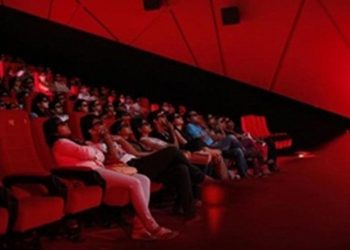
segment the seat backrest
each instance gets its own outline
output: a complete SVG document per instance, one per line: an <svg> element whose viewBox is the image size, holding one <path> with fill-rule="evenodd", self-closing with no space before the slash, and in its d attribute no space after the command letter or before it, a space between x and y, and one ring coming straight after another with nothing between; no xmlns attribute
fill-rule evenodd
<svg viewBox="0 0 350 250"><path fill-rule="evenodd" d="M259 130L261 134L261 136L269 136L271 134L268 128L267 121L266 122L266 117L264 116L256 116L256 120L258 124Z"/></svg>
<svg viewBox="0 0 350 250"><path fill-rule="evenodd" d="M35 149L28 115L25 111L15 110L1 110L0 113L0 177L14 174L33 173L47 173L38 157L37 153Z"/></svg>
<svg viewBox="0 0 350 250"><path fill-rule="evenodd" d="M246 133L250 133L253 136L258 136L258 131L256 127L255 120L255 116L253 115L246 115L241 117L241 125L242 131Z"/></svg>
<svg viewBox="0 0 350 250"><path fill-rule="evenodd" d="M73 138L80 139L78 140L82 140L84 139L81 131L80 122L81 118L86 115L85 113L81 112L72 112L69 117L69 118L68 122L72 133Z"/></svg>
<svg viewBox="0 0 350 250"><path fill-rule="evenodd" d="M158 111L160 108L159 104L155 103L152 103L150 106L150 111L153 112Z"/></svg>
<svg viewBox="0 0 350 250"><path fill-rule="evenodd" d="M50 170L56 166L55 162L50 148L46 142L45 134L44 133L43 126L44 122L49 118L45 118L41 117L40 118L36 118L31 120L31 127L33 138L35 138L34 143L35 148L40 159L44 167L48 170Z"/></svg>
<svg viewBox="0 0 350 250"><path fill-rule="evenodd" d="M5 65L4 61L1 61L0 59L0 78L3 78L5 75Z"/></svg>

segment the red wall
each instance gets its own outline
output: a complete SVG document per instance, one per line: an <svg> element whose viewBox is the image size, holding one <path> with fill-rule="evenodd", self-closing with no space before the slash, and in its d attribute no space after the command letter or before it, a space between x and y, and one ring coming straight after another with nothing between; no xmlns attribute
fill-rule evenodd
<svg viewBox="0 0 350 250"><path fill-rule="evenodd" d="M79 5L75 0L2 0L5 6L11 7L113 40L210 71L249 83L255 86L273 91L303 102L350 117L350 25L350 1L346 0L197 0L168 0L168 4L157 11L144 12L141 0L115 1L81 0ZM241 9L241 21L239 25L225 26L221 25L220 8L236 4Z"/></svg>

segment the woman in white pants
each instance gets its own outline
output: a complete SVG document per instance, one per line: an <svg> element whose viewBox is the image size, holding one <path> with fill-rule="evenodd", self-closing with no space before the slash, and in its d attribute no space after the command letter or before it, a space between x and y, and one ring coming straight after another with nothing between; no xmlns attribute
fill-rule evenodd
<svg viewBox="0 0 350 250"><path fill-rule="evenodd" d="M70 139L71 131L67 123L56 117L48 119L44 124L44 130L47 142L51 148L57 165L61 167L68 166L80 166L89 167L97 171L106 182L107 187L118 187L129 190L131 201L136 212L136 216L134 220L132 236L133 239L153 240L162 239L171 239L177 236L178 233L164 227L159 226L153 217L148 207L150 196L150 181L145 175L137 174L131 176L113 171L104 165L105 157L101 151L95 148L79 142ZM109 134L105 131L99 131L91 130L92 136L99 136L103 138L108 146L111 141ZM108 160L109 162L117 163L117 161ZM113 153L107 155L113 155Z"/></svg>

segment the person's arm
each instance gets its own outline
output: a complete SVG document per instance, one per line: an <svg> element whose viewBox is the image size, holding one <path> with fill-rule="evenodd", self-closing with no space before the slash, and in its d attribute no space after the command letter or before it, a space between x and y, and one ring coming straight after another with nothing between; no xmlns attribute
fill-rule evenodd
<svg viewBox="0 0 350 250"><path fill-rule="evenodd" d="M129 142L120 136L112 136L113 140L120 144L124 150L128 153L133 155L137 157L142 157L146 156L150 154L149 152L140 152L133 147Z"/></svg>
<svg viewBox="0 0 350 250"><path fill-rule="evenodd" d="M148 137L143 137L142 139L141 137L140 143L141 143L147 147L153 150L157 151L161 149L165 148L169 146L172 146L167 143L159 139L156 141L154 138L152 139Z"/></svg>
<svg viewBox="0 0 350 250"><path fill-rule="evenodd" d="M118 159L117 154L117 150L114 144L114 141L112 137L106 128L102 128L100 132L104 141L105 142L107 146L107 150L105 163L108 165L112 164L116 164L123 163Z"/></svg>
<svg viewBox="0 0 350 250"><path fill-rule="evenodd" d="M82 160L97 160L103 158L103 153L99 150L93 147L89 146L80 145L70 140L66 139L63 139L56 142L53 149L55 153L61 156L67 156L76 158Z"/></svg>
<svg viewBox="0 0 350 250"><path fill-rule="evenodd" d="M183 137L179 131L175 130L174 133L175 137L176 137L178 142L180 145L184 145L188 143L187 140Z"/></svg>
<svg viewBox="0 0 350 250"><path fill-rule="evenodd" d="M173 145L171 146L176 146L174 147L178 148L180 147L179 142L176 135L175 134L175 130L173 125L168 121L167 124L168 129L172 140L173 141Z"/></svg>

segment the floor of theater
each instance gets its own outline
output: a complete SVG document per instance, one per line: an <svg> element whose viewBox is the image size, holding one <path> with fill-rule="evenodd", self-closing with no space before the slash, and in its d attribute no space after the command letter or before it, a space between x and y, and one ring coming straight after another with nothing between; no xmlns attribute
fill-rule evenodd
<svg viewBox="0 0 350 250"><path fill-rule="evenodd" d="M130 240L125 232L119 228L110 229L96 228L84 230L83 234L85 241L81 243L73 243L63 240L51 242L43 240L44 249L54 250L58 249L73 250L88 249L136 249L140 248L155 249L217 249L350 249L350 153L350 134L346 134L313 152L314 157L285 157L280 159L281 172L275 175L264 178L236 181L225 187L211 192L217 192L215 196L223 194L225 198L224 204L216 206L205 206L201 209L203 220L198 223L184 226L177 219L159 211L153 211L154 215L162 224L179 230L181 234L178 238L169 241L147 242L134 241Z"/></svg>

